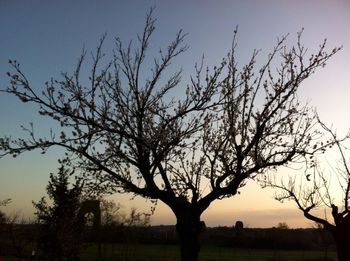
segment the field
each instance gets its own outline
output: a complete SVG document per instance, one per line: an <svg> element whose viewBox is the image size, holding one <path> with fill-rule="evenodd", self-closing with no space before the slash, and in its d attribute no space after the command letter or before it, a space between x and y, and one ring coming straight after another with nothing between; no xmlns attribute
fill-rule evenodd
<svg viewBox="0 0 350 261"><path fill-rule="evenodd" d="M280 261L311 261L332 260L336 260L336 252L330 252L326 253L322 251L298 251L276 250L241 249L233 248L203 246L200 255L200 260L203 261ZM94 260L115 261L119 260L132 261L160 261L164 260L169 261L176 261L180 259L178 246L173 245L115 245L106 245L102 247L101 259L97 259L97 248L94 246L90 246L86 247L81 256L82 260Z"/></svg>
<svg viewBox="0 0 350 261"><path fill-rule="evenodd" d="M278 250L243 249L216 247L203 247L200 254L200 261L326 261L336 260L336 252L330 252L326 253L322 251L300 251ZM82 261L176 261L180 260L179 250L177 246L173 245L139 245L127 246L114 244L102 246L101 257L98 257L96 246L88 246L82 251L81 258ZM18 258L4 257L2 260L0 256L0 261L18 261ZM21 260L38 260L36 259L27 259L25 258ZM41 259L39 260L46 261Z"/></svg>
<svg viewBox="0 0 350 261"><path fill-rule="evenodd" d="M314 229L284 229L270 228L266 229L250 228L244 229L239 238L232 227L219 227L215 228L208 228L201 239L202 246L199 261L297 261L315 261L336 260L335 246L329 233ZM123 231L105 231L104 235L113 243L102 242L100 255L98 255L98 248L96 243L88 243L95 239L87 234L80 253L81 261L173 261L180 260L180 251L176 241L176 234L173 226L162 226L158 227L135 228ZM20 226L22 234L18 234L15 241L9 239L13 237L4 237L0 241L0 261L24 261L35 260L50 261L43 259L44 255L37 241L33 241L32 237L26 238L22 235L32 235L36 226ZM15 254L26 258L18 259L8 257ZM33 257L32 254L34 249L39 249Z"/></svg>

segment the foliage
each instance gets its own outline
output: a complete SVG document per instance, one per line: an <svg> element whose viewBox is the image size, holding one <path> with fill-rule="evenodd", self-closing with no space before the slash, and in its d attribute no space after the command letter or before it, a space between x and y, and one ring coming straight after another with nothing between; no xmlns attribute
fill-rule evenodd
<svg viewBox="0 0 350 261"><path fill-rule="evenodd" d="M280 222L277 224L277 228L280 229L289 229L289 227L287 223L285 222Z"/></svg>
<svg viewBox="0 0 350 261"><path fill-rule="evenodd" d="M0 206L4 206L8 205L11 201L11 199L3 199L5 200L0 200Z"/></svg>
<svg viewBox="0 0 350 261"><path fill-rule="evenodd" d="M5 223L7 218L6 219L6 214L2 211L0 209L0 226ZM4 206L8 205L11 201L11 199L3 199L5 200L0 200L0 206Z"/></svg>
<svg viewBox="0 0 350 261"><path fill-rule="evenodd" d="M72 188L69 188L69 179L72 173L62 166L60 166L57 176L50 173L50 180L47 189L48 198L52 200L52 205L49 205L44 197L37 203L33 202L35 208L38 221L42 228L42 242L45 252L51 260L75 260L79 254L81 241L82 221L78 217L78 212L82 189L81 183L78 179L73 185Z"/></svg>
<svg viewBox="0 0 350 261"><path fill-rule="evenodd" d="M7 222L8 222L8 217L1 209L0 211L0 256L5 251L4 246L5 245L2 239L3 239L3 235L5 231L5 227ZM0 200L0 206L6 206L9 202L10 204L10 199L6 199L4 200Z"/></svg>

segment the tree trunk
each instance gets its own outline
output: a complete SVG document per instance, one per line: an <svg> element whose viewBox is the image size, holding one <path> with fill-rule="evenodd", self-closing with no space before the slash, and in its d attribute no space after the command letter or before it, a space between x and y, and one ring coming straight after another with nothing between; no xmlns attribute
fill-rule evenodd
<svg viewBox="0 0 350 261"><path fill-rule="evenodd" d="M176 212L177 219L177 223L176 228L180 245L181 255L181 261L197 261L200 249L199 236L203 229L203 222L200 221L200 215L193 213L193 211L185 210Z"/></svg>
<svg viewBox="0 0 350 261"><path fill-rule="evenodd" d="M349 261L350 259L350 249L349 245L350 239L350 234L348 230L339 231L339 230L334 233L333 234L335 240L336 246L337 251L338 261Z"/></svg>

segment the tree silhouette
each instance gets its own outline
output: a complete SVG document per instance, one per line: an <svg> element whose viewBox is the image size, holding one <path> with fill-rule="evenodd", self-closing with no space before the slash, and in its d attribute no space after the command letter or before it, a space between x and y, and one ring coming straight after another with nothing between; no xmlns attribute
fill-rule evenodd
<svg viewBox="0 0 350 261"><path fill-rule="evenodd" d="M8 205L11 201L11 199L7 198L9 199L0 200L0 206L4 206Z"/></svg>
<svg viewBox="0 0 350 261"><path fill-rule="evenodd" d="M4 255L5 249L6 249L6 245L3 241L3 234L5 231L6 230L5 227L9 220L9 218L0 208L0 255ZM11 201L11 199L3 199L5 200L0 200L0 207L5 206L7 206Z"/></svg>
<svg viewBox="0 0 350 261"><path fill-rule="evenodd" d="M248 180L266 171L299 159L313 152L310 146L317 135L313 130L314 118L305 105L300 105L297 99L297 90L301 83L319 67L323 67L328 59L337 52L338 48L326 53L324 41L316 53L306 57L306 50L301 43L301 32L295 47L287 48L285 44L286 36L279 39L264 64L256 70L256 59L259 52L254 51L248 63L240 69L235 58L236 44L236 30L230 51L220 64L210 69L201 64L195 65L195 72L186 88L181 87L181 70L172 74L168 72L171 62L188 48L183 43L185 35L181 30L166 49L161 51L152 66L145 60L150 38L155 29L155 22L150 11L147 17L143 34L138 36L138 47L130 43L125 49L121 40L117 38L114 56L109 62L105 62L102 47L105 37L101 41L93 57L89 84L82 79L81 69L86 57L83 53L73 74L63 73L63 79L49 81L42 92L33 88L16 61L9 61L15 71L9 74L11 85L4 91L16 96L24 102L30 102L40 105L39 113L56 121L61 128L61 133L51 132L51 136L38 138L35 134L33 125L26 129L29 138L14 140L6 136L0 139L1 156L9 154L15 156L25 151L40 149L44 152L53 145L67 149L67 157L60 161L82 171L92 181L85 184L116 192L126 192L152 199L160 200L170 207L176 217L182 260L198 260L199 238L203 225L200 220L200 216L214 200L235 195ZM281 64L275 68L275 62L279 58Z"/></svg>
<svg viewBox="0 0 350 261"><path fill-rule="evenodd" d="M81 235L83 226L81 218L79 218L79 211L82 188L81 183L78 179L70 189L69 184L69 178L71 173L61 165L57 175L50 174L50 179L47 188L48 197L52 200L52 204L48 204L44 196L38 203L33 202L33 204L36 209L36 214L38 221L42 226L41 241L43 245L45 254L52 260L77 260L80 251L81 239Z"/></svg>
<svg viewBox="0 0 350 261"><path fill-rule="evenodd" d="M348 150L343 143L350 137L350 133L340 140L334 132L318 119L320 125L330 136L327 142L328 147L335 147L340 157L340 165L332 173L331 179L327 178L317 159L312 159L312 162L307 171L313 170L313 174L307 174L304 181L298 182L295 177L286 182L273 180L269 180L265 185L279 189L280 193L276 194L276 199L282 202L285 200L291 200L295 202L297 206L303 213L306 218L322 225L324 229L330 232L334 239L337 249L338 261L350 260L350 252L348 246L350 239L350 210L349 206L350 192L350 172L347 151ZM327 215L320 217L314 210L321 207L327 207L330 211L332 221L327 220ZM332 193L331 180L337 180L340 186ZM337 197L341 191L343 193L341 207L335 203ZM324 151L324 147L320 149Z"/></svg>
<svg viewBox="0 0 350 261"><path fill-rule="evenodd" d="M6 219L6 214L0 210L0 228L1 226L1 225L5 224L7 217ZM0 200L0 207L3 206L4 206L8 205L11 201L11 199L3 199L5 200Z"/></svg>

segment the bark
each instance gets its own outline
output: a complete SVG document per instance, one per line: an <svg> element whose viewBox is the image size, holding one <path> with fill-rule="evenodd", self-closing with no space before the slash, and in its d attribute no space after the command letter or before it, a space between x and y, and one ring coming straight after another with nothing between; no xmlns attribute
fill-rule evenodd
<svg viewBox="0 0 350 261"><path fill-rule="evenodd" d="M350 239L350 215L348 211L344 212L339 212L338 206L337 206L333 204L331 205L332 211L332 215L334 220L334 224L330 229L336 244L337 253L338 259L338 261L349 261L350 259L350 249L349 245Z"/></svg>
<svg viewBox="0 0 350 261"><path fill-rule="evenodd" d="M205 223L200 221L200 214L196 214L194 211L186 210L182 210L176 212L177 220L176 228L177 232L180 246L181 254L181 261L197 261L198 259L200 248L200 244L199 237L202 231Z"/></svg>
<svg viewBox="0 0 350 261"><path fill-rule="evenodd" d="M350 249L349 245L350 239L350 231L348 230L344 230L337 228L336 229L333 233L333 235L336 245L338 261L349 261L350 259Z"/></svg>

